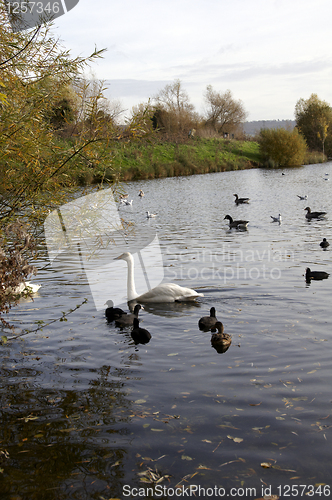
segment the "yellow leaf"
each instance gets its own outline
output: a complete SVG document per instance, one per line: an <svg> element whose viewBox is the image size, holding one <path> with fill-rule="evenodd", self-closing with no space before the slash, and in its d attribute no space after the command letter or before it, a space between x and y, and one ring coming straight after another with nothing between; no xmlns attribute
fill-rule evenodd
<svg viewBox="0 0 332 500"><path fill-rule="evenodd" d="M267 462L263 462L259 465L261 465L261 467L266 468L271 468L271 464Z"/></svg>

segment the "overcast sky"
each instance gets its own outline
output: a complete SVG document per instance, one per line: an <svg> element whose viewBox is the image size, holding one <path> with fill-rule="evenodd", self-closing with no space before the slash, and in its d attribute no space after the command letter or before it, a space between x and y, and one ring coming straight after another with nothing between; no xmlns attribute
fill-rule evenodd
<svg viewBox="0 0 332 500"><path fill-rule="evenodd" d="M167 84L179 78L198 112L204 112L204 93L209 83L216 91L223 92L230 89L235 99L240 99L249 115L247 120L294 119L294 107L299 98L308 98L313 92L332 105L332 0L169 0L165 1L157 0L80 0L79 4L65 15L55 20L55 32L74 56L91 54L95 46L108 49L104 58L93 65L92 70L97 78L107 80L109 85L108 97L121 100L123 108L130 110L132 106L148 100Z"/></svg>

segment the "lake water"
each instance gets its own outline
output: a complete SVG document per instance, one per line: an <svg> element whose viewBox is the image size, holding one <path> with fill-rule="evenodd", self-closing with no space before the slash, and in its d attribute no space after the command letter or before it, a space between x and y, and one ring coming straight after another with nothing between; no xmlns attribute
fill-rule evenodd
<svg viewBox="0 0 332 500"><path fill-rule="evenodd" d="M215 498L261 498L269 493L281 498L329 498L332 481L331 306L331 279L306 283L304 276L305 268L331 272L331 250L322 250L319 244L324 236L332 241L331 202L332 163L282 170L257 169L128 183L125 187L134 206L121 206L119 212L122 218L140 228L148 227L157 232L163 255L165 280L193 288L205 294L195 304L151 305L140 313L142 326L150 331L152 338L147 345L135 345L128 330L121 331L105 321L104 311L96 309L84 273L68 275L59 268L53 270L46 258L38 263L39 272L35 280L43 286L33 301L22 301L8 316L18 329L37 327L34 322L51 320L88 299L87 303L68 316L66 321L55 323L1 347L1 449L0 462L3 499L39 499L186 498L190 496ZM210 345L211 334L198 331L198 319L208 314L214 305L218 318L232 337L232 344L226 352L219 353ZM247 231L229 230L225 214L250 221ZM329 213L323 220L306 221L305 206ZM250 204L235 206L233 193L250 198ZM145 210L159 214L155 219L146 219ZM282 215L282 224L273 223L271 216ZM139 188L146 192L143 200L138 197ZM301 201L296 195L308 195L308 201Z"/></svg>

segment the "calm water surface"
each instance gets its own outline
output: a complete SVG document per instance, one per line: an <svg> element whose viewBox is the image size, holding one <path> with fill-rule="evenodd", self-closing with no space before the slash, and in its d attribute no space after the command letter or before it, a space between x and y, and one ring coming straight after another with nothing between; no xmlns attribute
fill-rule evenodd
<svg viewBox="0 0 332 500"><path fill-rule="evenodd" d="M205 293L196 303L145 307L141 324L153 334L150 344L135 346L128 330L121 331L104 320L104 311L96 311L85 275L70 275L50 267L46 259L38 264L40 269L36 281L43 285L34 301L22 301L9 317L18 329L32 327L36 321L50 321L88 298L88 302L62 322L57 322L38 332L2 346L1 377L2 420L0 465L3 499L91 499L132 498L172 498L172 488L193 485L206 489L206 497L220 498L207 489L217 487L233 498L261 498L267 487L281 498L290 498L288 486L302 484L303 498L328 498L332 477L331 469L332 453L331 334L330 322L331 280L304 282L305 267L331 272L331 250L323 251L318 245L324 236L331 240L331 201L332 163L285 170L252 170L129 183L125 187L134 206L120 208L121 217L141 227L148 225L157 232L162 247L166 279ZM198 331L198 321L213 305L233 343L225 353L219 354L210 344L210 334ZM224 218L225 214L249 220L248 231L229 230ZM321 221L306 221L304 209L308 205L314 210L325 210L329 215ZM250 197L250 204L236 207L232 193ZM283 219L280 225L269 218L280 213ZM150 220L145 219L146 209L159 216ZM146 193L142 200L137 197L139 188ZM308 200L302 201L296 196L307 194ZM331 181L324 180L330 168Z"/></svg>

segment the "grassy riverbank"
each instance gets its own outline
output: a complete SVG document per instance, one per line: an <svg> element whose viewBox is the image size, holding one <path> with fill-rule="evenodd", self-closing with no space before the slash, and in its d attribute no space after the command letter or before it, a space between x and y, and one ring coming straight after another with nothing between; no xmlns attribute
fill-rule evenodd
<svg viewBox="0 0 332 500"><path fill-rule="evenodd" d="M232 170L238 170L262 166L258 143L251 141L244 141L217 139L194 138L180 143L154 140L150 141L113 142L107 155L110 161L104 172L101 168L91 168L91 165L85 169L73 169L71 176L74 181L79 184L87 184L98 182L102 179L110 181L126 181L208 173Z"/></svg>
<svg viewBox="0 0 332 500"><path fill-rule="evenodd" d="M256 167L261 165L261 160L258 143L249 141L233 141L221 139L208 139L196 138L185 143L178 144L170 142L144 143L140 144L134 143L127 144L115 150L113 156L112 167L116 175L119 175L120 180L126 181L138 179L149 179L172 176L188 175L244 169Z"/></svg>
<svg viewBox="0 0 332 500"><path fill-rule="evenodd" d="M254 141L244 141L215 138L202 138L198 137L180 142L160 141L153 140L149 141L113 142L106 156L109 164L105 169L89 167L83 170L81 168L73 171L71 176L75 183L82 185L96 183L102 180L124 182L134 180L181 176L263 167L274 168L274 162L264 160L260 152L259 144ZM322 154L312 153L307 153L306 164L321 162Z"/></svg>

